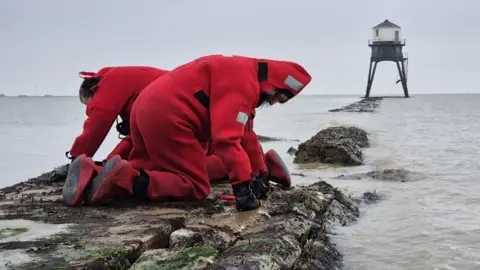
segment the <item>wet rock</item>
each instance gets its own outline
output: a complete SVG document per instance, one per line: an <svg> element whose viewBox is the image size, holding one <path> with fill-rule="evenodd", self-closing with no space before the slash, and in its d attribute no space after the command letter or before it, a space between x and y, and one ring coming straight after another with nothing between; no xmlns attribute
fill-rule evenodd
<svg viewBox="0 0 480 270"><path fill-rule="evenodd" d="M270 136L257 135L257 137L260 143L261 142L278 141L284 140L282 138L268 137Z"/></svg>
<svg viewBox="0 0 480 270"><path fill-rule="evenodd" d="M366 112L370 113L375 112L383 98L384 97L368 97L370 98L365 98L361 100L348 105L341 108L333 109L329 110L329 112L357 112L361 113L362 112Z"/></svg>
<svg viewBox="0 0 480 270"><path fill-rule="evenodd" d="M294 155L297 150L298 149L293 148L295 147L290 147L287 151L288 154Z"/></svg>
<svg viewBox="0 0 480 270"><path fill-rule="evenodd" d="M370 145L367 132L357 127L331 127L322 130L305 142L300 144L295 154L294 163L312 163L316 162L329 163L338 163L348 165L361 165L363 162L363 154L360 148L369 147Z"/></svg>
<svg viewBox="0 0 480 270"><path fill-rule="evenodd" d="M238 213L230 203L220 200L214 194L230 192L231 186L220 182L212 186L211 196L204 201L190 202L137 202L129 200L117 201L105 206L66 207L62 201L47 199L51 197L60 196L62 183L48 181L51 172L21 183L0 190L3 195L0 201L0 229L2 233L0 257L9 259L0 262L12 269L229 269L240 266L246 269L314 269L331 268L341 265L341 257L326 235L330 228L336 224L348 225L358 217L358 204L336 188L323 181L307 186L296 186L286 190L272 184L269 198L259 210Z"/></svg>
<svg viewBox="0 0 480 270"><path fill-rule="evenodd" d="M207 269L238 269L239 267L242 269L287 269L291 268L301 253L301 248L298 242L290 235L286 235L282 237L277 237L267 234L256 235L250 239L237 242L235 246L218 256L213 264Z"/></svg>
<svg viewBox="0 0 480 270"><path fill-rule="evenodd" d="M366 204L372 204L376 203L382 199L382 196L377 193L375 189L373 192L369 192L369 191L364 193L361 199L361 201L365 203Z"/></svg>
<svg viewBox="0 0 480 270"><path fill-rule="evenodd" d="M259 142L263 142L278 141L299 141L297 140L290 140L283 138L274 137L259 135L257 135L257 139L258 137Z"/></svg>
<svg viewBox="0 0 480 270"><path fill-rule="evenodd" d="M203 269L211 263L217 254L217 250L208 246L197 247L193 247L182 250L172 250L160 249L145 251L136 262L132 265L131 270L142 270L163 269L167 270L174 269L183 269L187 270L192 269Z"/></svg>
<svg viewBox="0 0 480 270"><path fill-rule="evenodd" d="M324 228L320 227L313 227L310 236L311 239L305 243L302 254L292 269L338 269L342 269L342 264L341 262L342 256L335 248L332 244Z"/></svg>
<svg viewBox="0 0 480 270"><path fill-rule="evenodd" d="M281 193L274 192L269 201L269 219L245 230L241 235L242 240L237 242L233 247L220 254L208 269L234 269L239 266L243 269L291 269L303 258L310 257L311 261L300 262L300 266L306 269L316 269L308 267L316 266L323 268L328 268L341 263L339 254L332 246L327 237L321 239L313 238L318 235L325 236L327 229L326 224L331 220L339 219L351 213L354 218L358 217L358 209L355 202L349 200L340 192L325 182L321 181L306 187L299 188ZM338 254L329 258L322 258L310 253L310 249L305 249L313 240L330 247Z"/></svg>
<svg viewBox="0 0 480 270"><path fill-rule="evenodd" d="M215 229L208 226L200 225L191 225L173 232L170 236L170 248L179 250L184 249L188 247L199 246L209 246L221 251L225 250L235 238L232 237L228 234L219 230L215 230Z"/></svg>
<svg viewBox="0 0 480 270"><path fill-rule="evenodd" d="M417 178L417 175L407 170L403 169L386 169L382 171L372 171L367 173L363 173L347 175L341 175L336 178L340 179L351 180L355 180L369 178L378 180L389 181L393 181L404 182L412 180Z"/></svg>

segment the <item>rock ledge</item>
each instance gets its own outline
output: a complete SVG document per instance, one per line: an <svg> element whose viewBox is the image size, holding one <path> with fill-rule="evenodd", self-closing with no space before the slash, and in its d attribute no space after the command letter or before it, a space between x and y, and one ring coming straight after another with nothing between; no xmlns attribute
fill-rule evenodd
<svg viewBox="0 0 480 270"><path fill-rule="evenodd" d="M218 183L213 186L211 196L205 201L193 202L140 203L131 201L125 201L106 206L73 208L64 206L60 196L63 183L48 183L49 172L38 177L0 190L0 263L8 269L205 269L333 269L341 266L341 256L329 240L328 233L335 224L347 225L355 221L359 214L356 202L323 180L308 186L294 187L288 190L272 185L270 196L262 208L254 211L239 213L229 204L216 198L219 192L230 193L229 183Z"/></svg>

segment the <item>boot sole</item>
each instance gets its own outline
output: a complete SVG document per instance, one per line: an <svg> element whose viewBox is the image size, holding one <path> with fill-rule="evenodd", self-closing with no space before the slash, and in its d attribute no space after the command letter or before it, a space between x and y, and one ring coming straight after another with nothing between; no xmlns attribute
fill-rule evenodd
<svg viewBox="0 0 480 270"><path fill-rule="evenodd" d="M117 155L107 161L104 166L102 171L91 181L91 185L86 189L85 196L84 200L86 204L97 204L102 202L95 198L96 193L100 190L101 186L107 182L104 180L110 180L105 178L107 174L112 172L112 167L113 169L120 159Z"/></svg>
<svg viewBox="0 0 480 270"><path fill-rule="evenodd" d="M81 162L84 158L85 155L80 155L69 165L69 169L67 175L62 191L62 196L65 203L70 206L76 206L80 204L84 198L85 190L88 184L90 179L81 179L82 176L81 171ZM89 178L91 177L91 173L88 177Z"/></svg>

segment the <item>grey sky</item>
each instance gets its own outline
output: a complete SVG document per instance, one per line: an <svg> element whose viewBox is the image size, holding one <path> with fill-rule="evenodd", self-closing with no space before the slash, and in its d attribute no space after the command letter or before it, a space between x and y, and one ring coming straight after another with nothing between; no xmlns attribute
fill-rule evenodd
<svg viewBox="0 0 480 270"><path fill-rule="evenodd" d="M480 72L480 56L477 50L480 46L480 2L471 0L408 0L398 1L370 0L366 1L278 0L246 0L238 1L216 0L145 0L132 1L112 0L95 1L91 0L74 1L57 0L0 0L0 78L3 84L0 92L8 95L33 94L76 95L80 80L77 75L79 70L95 71L104 66L113 65L150 65L169 69L200 56L214 53L235 54L298 61L312 74L313 79L305 94L363 94L366 86L370 53L367 40L372 38L372 27L387 19L402 27L402 35L408 40L405 49L409 57L409 86L411 94L480 92L477 82ZM379 64L371 94L390 93L402 95L401 84L394 84L397 76L395 63L385 62Z"/></svg>

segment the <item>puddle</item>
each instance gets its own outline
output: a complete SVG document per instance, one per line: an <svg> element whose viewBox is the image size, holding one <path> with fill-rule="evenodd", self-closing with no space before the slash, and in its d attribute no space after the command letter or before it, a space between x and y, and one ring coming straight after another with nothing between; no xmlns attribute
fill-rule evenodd
<svg viewBox="0 0 480 270"><path fill-rule="evenodd" d="M9 266L17 265L26 263L33 260L33 258L27 254L24 250L20 249L15 249L13 250L1 251L0 254L0 269L4 269Z"/></svg>
<svg viewBox="0 0 480 270"><path fill-rule="evenodd" d="M72 224L49 224L27 220L21 219L17 219L15 220L0 220L0 243L4 243L14 241L30 241L41 238L45 238L64 231Z"/></svg>
<svg viewBox="0 0 480 270"><path fill-rule="evenodd" d="M71 224L49 224L27 220L21 219L17 219L13 220L0 220L0 247L4 243L21 241L32 241L43 238L47 238L58 233L66 231ZM13 266L24 264L34 260L24 249L14 249L10 250L0 251L0 268L4 267Z"/></svg>

